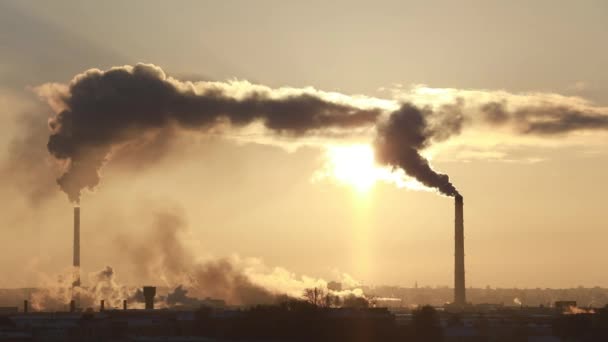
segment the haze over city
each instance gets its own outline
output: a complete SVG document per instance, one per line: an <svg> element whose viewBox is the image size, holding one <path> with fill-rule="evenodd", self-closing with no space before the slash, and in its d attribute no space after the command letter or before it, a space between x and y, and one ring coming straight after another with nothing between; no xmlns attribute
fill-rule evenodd
<svg viewBox="0 0 608 342"><path fill-rule="evenodd" d="M0 1L0 89L2 160L2 248L0 288L52 287L71 274L73 251L73 206L80 205L80 271L83 285L90 285L110 273L114 282L135 286L150 284L172 288L183 284L191 294L244 302L251 300L226 288L255 288L254 297L274 293L299 294L303 289L338 281L354 291L363 286L454 286L454 196L463 195L467 287L539 288L608 287L607 260L602 253L608 234L605 221L608 157L608 45L603 43L608 32L607 4L596 0L555 5L552 1L444 2L440 5L406 2L362 3L340 2L146 2Z"/></svg>

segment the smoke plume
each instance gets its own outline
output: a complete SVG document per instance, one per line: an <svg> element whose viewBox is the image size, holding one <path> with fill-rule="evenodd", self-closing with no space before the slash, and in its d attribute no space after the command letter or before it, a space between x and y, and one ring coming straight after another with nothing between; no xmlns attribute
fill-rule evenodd
<svg viewBox="0 0 608 342"><path fill-rule="evenodd" d="M459 194L447 175L435 171L420 152L433 144L459 134L467 125L476 121L496 126L510 126L518 134L545 136L581 130L603 130L608 128L608 115L582 100L550 95L519 95L450 89L426 93L448 95L449 100L420 105L415 94L402 103L367 97L356 97L318 91L311 88L271 88L242 81L220 82L184 82L168 76L156 65L138 64L134 66L117 67L106 71L91 69L75 77L69 85L51 83L38 87L37 91L57 113L49 122L51 133L47 146L50 153L64 164L65 170L57 181L71 201L78 202L83 188L93 189L99 184L101 167L115 154L124 153L125 146L133 147L138 155L146 156L144 145L152 150L145 159L152 162L167 149L179 130L194 131L203 134L215 134L256 124L264 126L264 134L292 138L319 137L342 137L362 129L376 127L375 147L377 160L382 164L401 169L424 185L448 196Z"/></svg>
<svg viewBox="0 0 608 342"><path fill-rule="evenodd" d="M608 115L592 108L578 108L572 105L547 103L529 106L520 106L509 110L507 101L491 102L485 104L480 107L485 119L489 122L496 125L502 125L511 123L517 132L521 134L539 135L544 136L562 134L584 130L608 130Z"/></svg>
<svg viewBox="0 0 608 342"><path fill-rule="evenodd" d="M108 159L114 148L146 135L153 135L170 126L176 126L183 129L204 132L209 132L222 126L241 127L260 121L266 129L276 134L298 137L307 134L322 134L333 130L348 129L373 124L381 111L374 108L363 108L341 101L335 101L311 89L302 90L286 88L272 89L243 82L224 83L204 82L182 82L165 75L162 69L153 65L139 64L133 67L129 66L114 68L104 72L94 68L75 77L69 85L47 84L39 87L38 91L58 113L49 123L51 134L48 143L48 149L53 156L67 162L66 171L58 180L59 185L72 201L79 202L81 190L85 188L93 189L100 181L99 170Z"/></svg>
<svg viewBox="0 0 608 342"><path fill-rule="evenodd" d="M123 299L134 298L137 288L127 286L118 282L114 271L111 267L107 266L100 271L89 274L87 287L72 287L71 280L72 278L71 271L67 271L55 280L46 282L43 287L39 288L32 292L30 300L33 310L40 311L65 310L68 303L76 296L79 298L81 308L96 307L103 299L108 309L120 307ZM143 305L139 305L135 302L133 307L143 307Z"/></svg>
<svg viewBox="0 0 608 342"><path fill-rule="evenodd" d="M415 178L425 186L439 190L443 194L449 196L457 196L458 192L450 180L448 175L436 172L425 158L420 154L421 150L427 147L434 141L444 140L461 131L465 117L461 114L459 105L444 106L436 112L429 107L420 108L406 102L400 109L392 112L386 121L378 125L377 136L375 143L376 157L380 163L403 169L405 173Z"/></svg>
<svg viewBox="0 0 608 342"><path fill-rule="evenodd" d="M196 259L195 254L181 241L181 235L186 231L186 224L181 219L181 215L168 211L156 213L154 223L148 230L144 238L122 237L116 241L120 243L128 241L128 246L123 249L126 253L126 259L134 263L139 278L152 278L163 282L166 286L187 288L189 292L200 298L210 297L223 299L233 304L242 305L269 303L274 302L274 294L251 281L237 261L224 258L201 261ZM182 296L178 293L171 296L171 300L175 301Z"/></svg>

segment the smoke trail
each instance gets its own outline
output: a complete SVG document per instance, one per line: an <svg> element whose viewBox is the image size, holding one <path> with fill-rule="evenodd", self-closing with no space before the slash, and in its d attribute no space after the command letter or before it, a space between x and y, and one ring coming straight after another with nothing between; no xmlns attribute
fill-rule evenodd
<svg viewBox="0 0 608 342"><path fill-rule="evenodd" d="M499 102L489 102L480 106L480 109L486 121L492 124L499 125L512 124L516 131L521 134L539 135L544 136L562 134L583 130L608 130L608 115L594 108L578 108L574 106L565 104L554 104L550 103L527 106L519 106L510 110L508 108L508 101L504 100Z"/></svg>
<svg viewBox="0 0 608 342"><path fill-rule="evenodd" d="M338 100L331 100L325 95L310 89L301 90L288 88L272 89L243 82L222 83L218 82L182 82L166 76L162 69L153 65L139 64L133 67L127 66L103 71L92 69L75 77L68 87L57 84L47 84L38 88L39 94L45 97L51 106L60 112L48 123L52 132L48 142L48 149L55 158L67 161L67 170L57 181L71 201L78 202L82 188L93 189L99 182L99 171L115 147L147 134L153 134L168 126L174 125L184 129L206 132L221 126L241 127L260 121L265 128L276 134L294 136L328 133L333 129L348 129L373 124L382 111L374 108L363 108Z"/></svg>
<svg viewBox="0 0 608 342"><path fill-rule="evenodd" d="M49 121L51 132L47 146L51 154L65 163L65 171L57 181L71 201L78 202L83 188L93 189L99 184L101 167L123 146L136 146L142 152L141 145L155 146L157 150L146 159L152 161L167 148L179 129L207 133L222 133L225 129L240 128L259 122L271 134L298 138L314 136L340 137L364 128L376 127L375 150L379 163L402 169L421 183L450 197L459 193L446 174L436 172L420 152L426 148L460 133L466 124L477 121L496 126L510 126L518 134L546 136L581 130L608 129L608 114L579 99L571 99L552 94L515 95L511 94L448 89L438 93L451 95L449 102L437 101L417 106L416 94L403 104L375 98L353 97L311 89L279 88L274 89L241 81L223 82L185 82L166 76L162 69L153 65L139 64L103 70L92 69L76 76L69 85L51 83L38 87L37 91L58 114Z"/></svg>

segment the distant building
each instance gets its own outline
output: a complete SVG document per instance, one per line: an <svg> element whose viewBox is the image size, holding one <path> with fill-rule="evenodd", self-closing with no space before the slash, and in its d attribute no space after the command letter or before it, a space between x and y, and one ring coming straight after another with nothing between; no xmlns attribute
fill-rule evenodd
<svg viewBox="0 0 608 342"><path fill-rule="evenodd" d="M575 301L556 301L554 305L555 309L559 312L563 312L568 311L572 308L576 308L577 306L577 302Z"/></svg>

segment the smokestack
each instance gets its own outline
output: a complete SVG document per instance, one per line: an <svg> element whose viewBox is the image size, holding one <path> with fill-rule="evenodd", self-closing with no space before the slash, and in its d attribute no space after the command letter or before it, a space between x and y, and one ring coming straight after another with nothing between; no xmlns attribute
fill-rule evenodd
<svg viewBox="0 0 608 342"><path fill-rule="evenodd" d="M71 313L72 313L76 311L76 307L75 300L71 300L70 303L70 309L69 309Z"/></svg>
<svg viewBox="0 0 608 342"><path fill-rule="evenodd" d="M458 194L455 197L455 271L454 278L455 282L454 289L454 304L457 306L462 307L466 304L465 287L464 251L464 230L463 207L463 197Z"/></svg>
<svg viewBox="0 0 608 342"><path fill-rule="evenodd" d="M29 305L28 300L24 300L23 312L26 313L28 313L29 307Z"/></svg>
<svg viewBox="0 0 608 342"><path fill-rule="evenodd" d="M154 300L156 292L156 287L150 286L144 286L143 289L143 293L145 300L145 309L148 310L153 310L154 308Z"/></svg>
<svg viewBox="0 0 608 342"><path fill-rule="evenodd" d="M123 310L125 310L126 312L127 308L127 300L125 300L127 299L123 300Z"/></svg>
<svg viewBox="0 0 608 342"><path fill-rule="evenodd" d="M73 287L80 287L80 207L74 207L74 222L73 226L74 230L73 241L73 258L74 278Z"/></svg>
<svg viewBox="0 0 608 342"><path fill-rule="evenodd" d="M105 309L105 300L101 300L100 303L100 312L103 312Z"/></svg>

